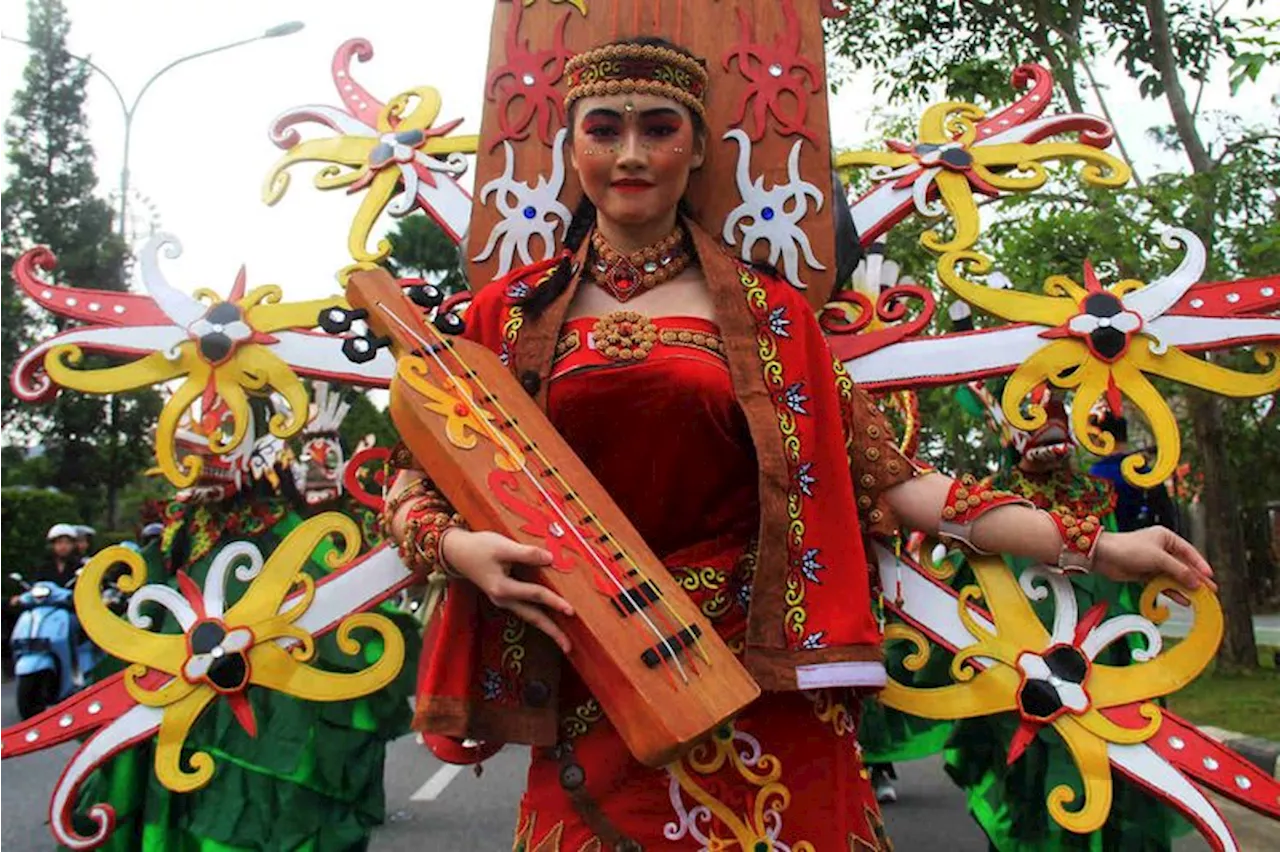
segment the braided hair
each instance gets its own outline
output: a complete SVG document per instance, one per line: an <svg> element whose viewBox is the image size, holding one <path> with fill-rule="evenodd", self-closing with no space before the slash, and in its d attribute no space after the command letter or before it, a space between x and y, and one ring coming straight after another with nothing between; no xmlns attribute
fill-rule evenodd
<svg viewBox="0 0 1280 852"><path fill-rule="evenodd" d="M575 208L566 232L560 257L545 282L533 290L522 306L527 317L535 318L566 291L575 273L573 259L594 226L596 218L596 207L584 193ZM613 44L659 47L674 51L700 62L690 51L663 38L655 36L641 36L633 38L617 40ZM695 137L705 137L706 127L701 116L691 111ZM678 217L691 217L691 210L683 197L677 205ZM578 105L574 103L566 119L569 131L569 144L573 139L573 113ZM691 236L686 232L684 236L685 249L690 254L694 254Z"/></svg>

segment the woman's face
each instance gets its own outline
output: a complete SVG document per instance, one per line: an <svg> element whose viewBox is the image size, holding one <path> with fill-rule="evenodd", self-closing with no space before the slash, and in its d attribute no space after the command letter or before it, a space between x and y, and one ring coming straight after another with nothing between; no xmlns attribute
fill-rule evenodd
<svg viewBox="0 0 1280 852"><path fill-rule="evenodd" d="M705 142L695 130L692 115L683 104L659 96L643 94L624 94L584 98L575 103L571 158L586 196L594 203L600 215L621 226L641 227L670 219L687 186L690 172L702 164Z"/></svg>

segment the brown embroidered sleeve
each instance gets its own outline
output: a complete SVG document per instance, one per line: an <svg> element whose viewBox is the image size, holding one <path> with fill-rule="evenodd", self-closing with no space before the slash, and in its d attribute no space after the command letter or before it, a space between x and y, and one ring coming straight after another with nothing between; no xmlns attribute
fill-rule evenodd
<svg viewBox="0 0 1280 852"><path fill-rule="evenodd" d="M917 475L922 469L900 452L897 437L886 416L867 393L855 386L847 399L849 435L847 445L860 519L866 532L890 537L898 530L898 520L882 497L886 490Z"/></svg>

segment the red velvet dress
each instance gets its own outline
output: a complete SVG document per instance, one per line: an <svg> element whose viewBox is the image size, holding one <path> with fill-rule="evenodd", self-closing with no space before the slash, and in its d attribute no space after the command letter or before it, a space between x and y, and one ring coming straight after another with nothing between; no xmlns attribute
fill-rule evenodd
<svg viewBox="0 0 1280 852"><path fill-rule="evenodd" d="M679 849L872 850L889 848L855 738L857 700L847 688L767 694L700 748L666 769L649 769L636 762L575 673L566 667L561 690L560 744L535 750L521 807L515 848L527 850ZM715 325L699 318L656 318L658 340L642 357L623 359L595 348L592 317L571 320L563 327L549 389L550 419L733 649L741 647L754 564L753 536L759 523L756 461L746 421L736 400ZM618 845L623 837L639 846Z"/></svg>

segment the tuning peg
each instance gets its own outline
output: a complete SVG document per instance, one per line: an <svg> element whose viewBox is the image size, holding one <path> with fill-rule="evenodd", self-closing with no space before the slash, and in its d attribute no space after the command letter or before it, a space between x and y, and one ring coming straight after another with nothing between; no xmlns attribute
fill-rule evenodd
<svg viewBox="0 0 1280 852"><path fill-rule="evenodd" d="M450 311L439 311L433 320L433 325L443 334L454 335L461 334L465 329L464 321L457 314Z"/></svg>
<svg viewBox="0 0 1280 852"><path fill-rule="evenodd" d="M331 307L321 311L318 317L318 323L325 332L331 334L342 334L350 330L353 322L367 318L368 314L365 309L344 309L340 307Z"/></svg>
<svg viewBox="0 0 1280 852"><path fill-rule="evenodd" d="M376 336L370 335L350 337L342 343L342 352L347 359L358 365L372 360L376 357L378 350L389 346L391 342L390 338L383 336Z"/></svg>
<svg viewBox="0 0 1280 852"><path fill-rule="evenodd" d="M406 288L406 293L412 302L425 310L435 309L444 301L444 294L440 289L428 283L424 283Z"/></svg>

